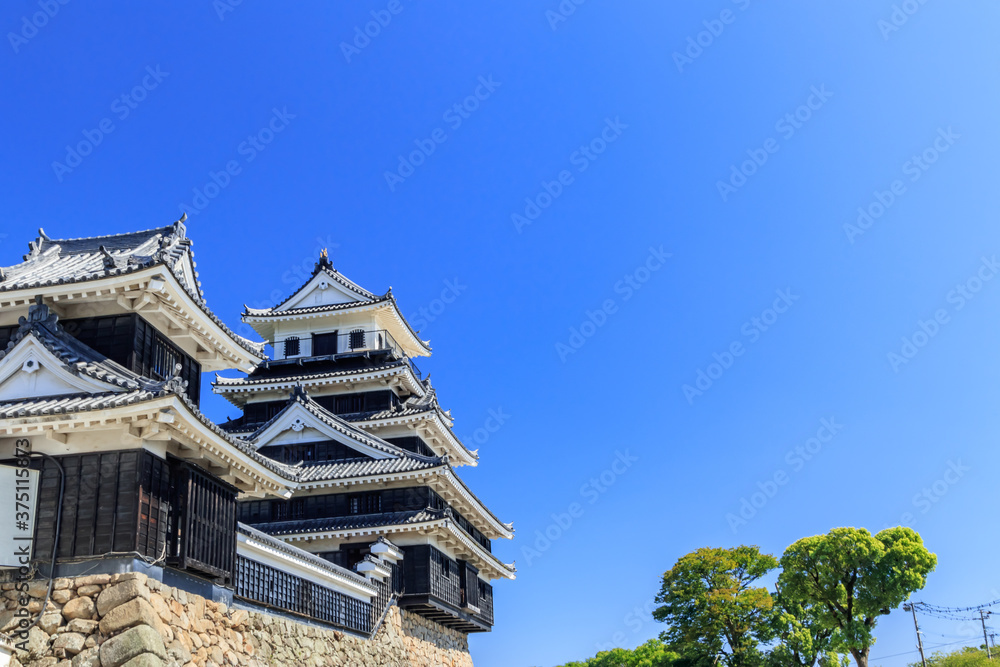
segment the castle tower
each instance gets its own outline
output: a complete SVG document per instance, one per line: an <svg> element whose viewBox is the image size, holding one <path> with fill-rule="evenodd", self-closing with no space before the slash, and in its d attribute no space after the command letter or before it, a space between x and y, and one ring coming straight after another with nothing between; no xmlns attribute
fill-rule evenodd
<svg viewBox="0 0 1000 667"><path fill-rule="evenodd" d="M277 610L365 638L370 637L401 592L403 551L373 531L353 537L354 544L364 544L365 558L343 566L237 522L238 501L281 502L336 483L336 475L314 468L308 472L260 453L254 443L275 440L275 425L250 438L228 433L199 412L199 390L202 371L258 371L268 365L264 346L235 335L208 307L198 279L192 246L182 219L173 224L144 231L89 238L53 239L40 230L22 261L0 268L0 473L12 492L24 489L25 519L0 528L0 567L6 580L33 576L71 578L86 573L90 579L134 573L213 600L253 610ZM368 446L374 458L403 457L403 449L333 417L331 422ZM289 399L302 414L328 415L300 390ZM119 616L102 620L95 642L125 629ZM28 561L9 561L13 546L34 540ZM420 471L442 470L434 457L419 457ZM151 611L132 620L158 624ZM104 614L105 599L92 614Z"/></svg>
<svg viewBox="0 0 1000 667"><path fill-rule="evenodd" d="M493 624L492 580L514 578L514 568L492 555L492 540L512 538L513 527L500 521L457 476L455 467L478 464L478 457L453 434L451 414L439 405L436 392L413 359L430 355L432 350L404 318L390 290L379 297L337 272L324 250L310 278L286 300L268 309L246 309L242 318L272 346L273 358L261 361L246 378L217 378L212 388L242 410L242 416L221 426L230 434L278 464L295 466L299 479L290 499L246 500L240 503L240 521L340 565L364 571L381 548L372 538L386 539L397 545L404 555L399 606L463 633L490 631Z"/></svg>

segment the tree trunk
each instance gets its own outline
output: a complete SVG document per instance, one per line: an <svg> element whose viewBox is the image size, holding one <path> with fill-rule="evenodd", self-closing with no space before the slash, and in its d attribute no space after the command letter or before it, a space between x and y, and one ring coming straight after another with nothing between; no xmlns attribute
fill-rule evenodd
<svg viewBox="0 0 1000 667"><path fill-rule="evenodd" d="M857 664L857 667L868 667L869 652L869 648L862 649L864 650L851 649L851 652Z"/></svg>

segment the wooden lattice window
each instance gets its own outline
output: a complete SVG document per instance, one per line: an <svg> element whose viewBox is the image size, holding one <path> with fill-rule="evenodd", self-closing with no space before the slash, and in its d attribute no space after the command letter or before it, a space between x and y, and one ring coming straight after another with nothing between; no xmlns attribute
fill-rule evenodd
<svg viewBox="0 0 1000 667"><path fill-rule="evenodd" d="M371 493L357 494L350 497L349 502L350 514L366 514L377 513L381 511L381 494L377 492Z"/></svg>
<svg viewBox="0 0 1000 667"><path fill-rule="evenodd" d="M365 331L362 329L358 329L350 332L349 343L351 350L365 348Z"/></svg>
<svg viewBox="0 0 1000 667"><path fill-rule="evenodd" d="M299 336L288 337L284 342L284 355L286 358L300 355L301 346Z"/></svg>

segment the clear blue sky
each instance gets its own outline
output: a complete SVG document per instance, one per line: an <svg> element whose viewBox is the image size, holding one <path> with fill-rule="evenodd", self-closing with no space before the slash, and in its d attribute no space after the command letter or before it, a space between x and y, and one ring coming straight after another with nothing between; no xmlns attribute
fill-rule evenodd
<svg viewBox="0 0 1000 667"><path fill-rule="evenodd" d="M325 245L339 270L375 292L391 287L436 349L424 363L469 445L481 448L481 466L463 475L500 516L517 524L517 540L495 545L500 557L519 562L519 580L497 585L496 631L471 641L477 667L547 666L593 654L600 642L635 646L661 630L647 615L628 615L653 599L661 573L692 548L750 543L777 554L796 539L844 525L878 528L909 521L940 560L921 599L948 606L999 598L996 474L1000 420L999 280L977 282L1000 252L997 191L998 7L989 1L910 0L893 25L893 0L837 2L562 3L573 14L553 18L559 2L316 2L219 4L210 0L146 7L69 0L37 30L24 27L40 3L16 0L0 10L4 119L0 184L3 265L16 262L40 225L53 237L109 233L168 224L186 207L209 304L235 327L242 304L263 305L288 295ZM914 659L913 637L911 620L898 610L881 622L872 663L893 667ZM929 645L976 638L956 623L927 622ZM87 156L66 155L103 125L107 132ZM374 13L389 23L344 52ZM490 410L503 411L503 426L479 440ZM235 412L213 396L205 410L219 420ZM761 506L743 525L735 521L744 498ZM836 423L836 435L810 443L825 419ZM432 154L399 165L419 144ZM458 298L437 303L451 280ZM853 231L862 206L874 215ZM822 445L808 461L794 450Z"/></svg>

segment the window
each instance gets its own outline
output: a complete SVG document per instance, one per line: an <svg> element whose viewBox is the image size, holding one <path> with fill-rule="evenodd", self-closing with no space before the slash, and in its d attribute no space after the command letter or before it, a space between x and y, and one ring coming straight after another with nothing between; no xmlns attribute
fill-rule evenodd
<svg viewBox="0 0 1000 667"><path fill-rule="evenodd" d="M337 332L321 334L313 334L313 356L332 355L337 353Z"/></svg>
<svg viewBox="0 0 1000 667"><path fill-rule="evenodd" d="M351 514L367 514L381 512L381 494L377 492L375 493L368 493L352 495L349 499L349 509Z"/></svg>
<svg viewBox="0 0 1000 667"><path fill-rule="evenodd" d="M284 342L284 355L286 358L300 355L300 339L295 336L287 338Z"/></svg>
<svg viewBox="0 0 1000 667"><path fill-rule="evenodd" d="M363 348L365 347L365 332L361 328L350 332L349 345L352 350Z"/></svg>

